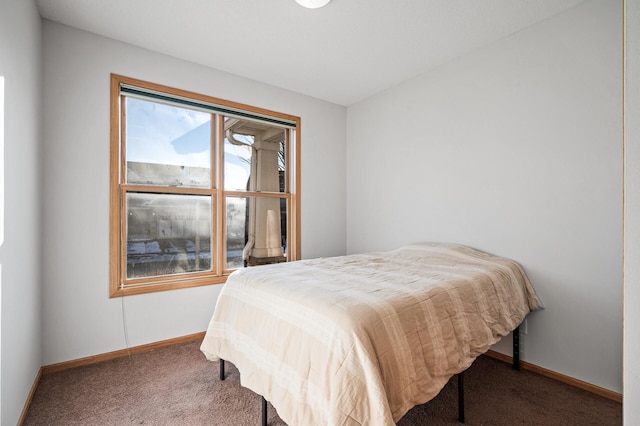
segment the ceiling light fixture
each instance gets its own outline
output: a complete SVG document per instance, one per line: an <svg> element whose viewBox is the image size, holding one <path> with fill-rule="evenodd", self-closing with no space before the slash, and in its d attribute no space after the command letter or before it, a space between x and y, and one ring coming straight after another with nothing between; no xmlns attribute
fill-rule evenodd
<svg viewBox="0 0 640 426"><path fill-rule="evenodd" d="M324 6L330 2L332 0L295 0L298 4L304 7L309 8L319 8Z"/></svg>

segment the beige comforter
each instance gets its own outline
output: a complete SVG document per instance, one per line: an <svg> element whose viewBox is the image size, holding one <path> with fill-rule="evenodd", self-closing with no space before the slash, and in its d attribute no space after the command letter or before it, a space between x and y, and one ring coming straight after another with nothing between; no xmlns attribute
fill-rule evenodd
<svg viewBox="0 0 640 426"><path fill-rule="evenodd" d="M534 291L520 266L514 262L461 246L432 244L416 244L387 252L308 260L238 270L231 275L221 292L201 349L209 360L225 359L233 363L240 372L242 385L265 397L276 409L280 417L290 426L329 425L393 425L413 406L426 402L437 395L451 376L468 368L475 358L520 324L529 311L539 307Z"/></svg>

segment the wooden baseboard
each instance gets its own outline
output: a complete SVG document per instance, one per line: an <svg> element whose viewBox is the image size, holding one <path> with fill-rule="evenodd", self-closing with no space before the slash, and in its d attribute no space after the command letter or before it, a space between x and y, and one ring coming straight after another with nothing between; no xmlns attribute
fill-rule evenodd
<svg viewBox="0 0 640 426"><path fill-rule="evenodd" d="M26 400L20 416L17 423L17 426L21 426L24 422L27 412L35 393L38 386L43 373L43 368L41 367L38 371Z"/></svg>
<svg viewBox="0 0 640 426"><path fill-rule="evenodd" d="M194 334L143 345L65 362L43 366L40 370L33 385L21 417L19 424L20 425L33 396L42 375L65 370L81 366L89 365L149 351L155 349L202 339L204 338L205 332L200 332ZM575 378L558 373L525 361L520 361L521 368L603 397L622 404L623 398L622 394L585 382ZM512 362L512 357L489 349L486 355L492 358L511 364Z"/></svg>
<svg viewBox="0 0 640 426"><path fill-rule="evenodd" d="M42 374L47 374L82 366L94 364L127 356L177 344L204 339L205 331L193 334L157 342L138 346L106 353L83 358L49 365L42 367Z"/></svg>
<svg viewBox="0 0 640 426"><path fill-rule="evenodd" d="M606 389L554 371L524 361L520 361L521 368L555 380L592 393L614 401L620 403L624 402L622 394ZM492 350L490 350L485 354L492 358L511 364L513 361L512 357Z"/></svg>

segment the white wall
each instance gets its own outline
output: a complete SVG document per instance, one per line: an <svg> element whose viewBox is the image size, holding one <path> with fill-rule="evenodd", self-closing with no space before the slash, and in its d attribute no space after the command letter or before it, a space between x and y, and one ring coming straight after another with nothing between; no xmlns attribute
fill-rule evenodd
<svg viewBox="0 0 640 426"><path fill-rule="evenodd" d="M44 175L43 356L46 365L124 348L123 307L131 347L206 330L221 286L210 286L114 299L108 298L109 100L110 72L281 112L300 116L302 121L302 257L310 257L345 254L346 248L345 226L345 163L346 113L345 108L104 38L44 20L43 25L44 76L43 89Z"/></svg>
<svg viewBox="0 0 640 426"><path fill-rule="evenodd" d="M40 18L33 1L20 0L0 0L0 76L5 77L4 162L0 169L4 168L4 242L0 245L1 325L0 404L1 410L0 423L8 425L17 423L28 394L41 365L41 286L40 220L41 206L39 199L41 185L40 162L40 137L41 41Z"/></svg>
<svg viewBox="0 0 640 426"><path fill-rule="evenodd" d="M625 222L624 304L624 424L631 425L640 423L640 387L640 364L638 355L640 351L640 154L640 0L625 0L625 9L625 120Z"/></svg>
<svg viewBox="0 0 640 426"><path fill-rule="evenodd" d="M348 108L347 129L347 249L349 253L391 248L414 241L438 241L464 244L514 259L522 264L547 308L529 316L527 335L522 335L522 355L524 360L620 393L622 389L622 217L621 31L622 14L621 1L593 0Z"/></svg>

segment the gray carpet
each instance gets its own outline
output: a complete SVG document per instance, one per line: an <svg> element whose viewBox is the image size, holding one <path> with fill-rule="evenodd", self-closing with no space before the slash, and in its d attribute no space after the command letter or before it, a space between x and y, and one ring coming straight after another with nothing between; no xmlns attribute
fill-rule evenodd
<svg viewBox="0 0 640 426"><path fill-rule="evenodd" d="M226 363L226 381L220 381L218 377L218 362L207 362L199 350L200 342L190 342L97 364L49 374L43 376L26 415L24 425L215 425L219 426L260 425L261 401L259 396L239 385L239 373L232 364ZM505 363L483 356L476 360L465 376L466 404L466 425L622 425L622 408L620 404L527 371L514 371ZM399 422L398 426L429 425L457 425L457 380L452 380L435 399L408 412ZM270 404L268 415L270 425L285 425Z"/></svg>

